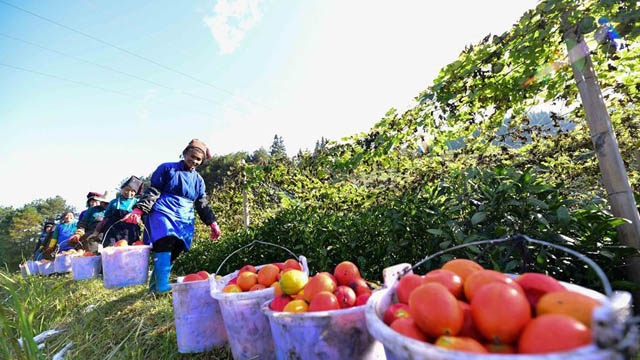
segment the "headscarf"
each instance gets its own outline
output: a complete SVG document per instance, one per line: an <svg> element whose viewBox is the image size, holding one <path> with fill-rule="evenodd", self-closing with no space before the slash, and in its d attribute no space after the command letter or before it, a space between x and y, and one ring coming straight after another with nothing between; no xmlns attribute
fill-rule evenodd
<svg viewBox="0 0 640 360"><path fill-rule="evenodd" d="M209 149L206 144L202 141L196 138L193 138L189 143L185 149L183 150L183 154L187 151L192 148L197 149L201 151L205 157L205 159L211 159L211 153Z"/></svg>
<svg viewBox="0 0 640 360"><path fill-rule="evenodd" d="M141 192L143 183L142 180L135 176L131 176L129 179L122 184L121 189L125 187L125 186L129 186L132 189L137 193L139 194Z"/></svg>

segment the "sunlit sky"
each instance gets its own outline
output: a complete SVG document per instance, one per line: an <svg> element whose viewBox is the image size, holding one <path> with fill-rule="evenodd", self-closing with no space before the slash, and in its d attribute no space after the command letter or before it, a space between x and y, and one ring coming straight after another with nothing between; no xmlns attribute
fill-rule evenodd
<svg viewBox="0 0 640 360"><path fill-rule="evenodd" d="M197 137L208 143L214 155L269 147L275 134L282 136L290 156L302 149L311 149L322 136L334 140L368 130L392 107L404 109L412 105L414 97L431 83L441 67L454 60L466 44L475 43L489 33L504 33L527 9L535 7L535 0L440 1L322 0L310 1L281 0L107 1L0 0L0 159L3 171L0 177L0 205L17 207L33 200L60 195L81 211L87 191L113 190L128 175L148 175L161 163L175 160L191 138Z"/></svg>

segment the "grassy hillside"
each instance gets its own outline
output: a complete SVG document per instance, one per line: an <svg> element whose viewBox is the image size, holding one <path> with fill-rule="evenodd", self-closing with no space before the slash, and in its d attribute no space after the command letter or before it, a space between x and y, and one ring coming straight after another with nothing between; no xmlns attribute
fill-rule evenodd
<svg viewBox="0 0 640 360"><path fill-rule="evenodd" d="M101 280L73 281L70 276L32 277L25 279L16 274L0 272L0 359L48 359L70 342L74 343L65 355L67 359L231 359L226 349L201 354L183 355L178 353L173 315L172 299L170 295L158 296L148 295L146 286L136 286L115 290L104 289ZM21 350L16 340L30 332L35 335L52 328L64 330L46 340L46 346L38 353L28 354L28 350ZM19 321L23 315L32 321Z"/></svg>

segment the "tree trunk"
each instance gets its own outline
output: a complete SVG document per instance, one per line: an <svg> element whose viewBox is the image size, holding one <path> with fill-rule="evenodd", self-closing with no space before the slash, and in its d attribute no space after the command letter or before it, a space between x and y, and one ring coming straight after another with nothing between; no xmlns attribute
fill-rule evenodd
<svg viewBox="0 0 640 360"><path fill-rule="evenodd" d="M578 28L574 26L565 31L564 38L567 42L568 50L574 77L585 112L591 138L597 157L608 199L613 215L617 217L628 219L632 223L620 225L617 229L618 238L622 244L640 250L640 218L624 165L610 119L593 66L587 47ZM630 279L640 286L640 257L636 256L629 259L629 265L628 270ZM636 303L640 300L636 293ZM570 46L577 43L575 47Z"/></svg>

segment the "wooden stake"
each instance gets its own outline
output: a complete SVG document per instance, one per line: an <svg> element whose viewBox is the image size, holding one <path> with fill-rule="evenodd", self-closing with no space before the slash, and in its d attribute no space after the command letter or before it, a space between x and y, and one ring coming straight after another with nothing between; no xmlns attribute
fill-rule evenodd
<svg viewBox="0 0 640 360"><path fill-rule="evenodd" d="M564 38L567 43L574 77L585 112L591 138L597 157L608 199L614 216L630 220L631 224L623 224L617 228L617 234L621 244L640 250L640 218L615 135L588 50L582 35L576 26L571 26L564 33ZM636 256L629 259L629 277L635 284L640 285L640 257ZM570 44L583 47L585 51L576 51ZM636 295L636 302L640 300Z"/></svg>

